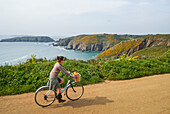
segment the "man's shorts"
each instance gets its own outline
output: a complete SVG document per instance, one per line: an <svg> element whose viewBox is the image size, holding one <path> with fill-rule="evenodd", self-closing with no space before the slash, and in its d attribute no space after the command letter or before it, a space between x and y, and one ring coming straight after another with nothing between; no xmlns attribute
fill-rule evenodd
<svg viewBox="0 0 170 114"><path fill-rule="evenodd" d="M60 84L61 80L61 78L59 77L55 78L57 77L49 76L49 81L48 79L47 85L49 88L49 90L55 90L57 88L61 88Z"/></svg>

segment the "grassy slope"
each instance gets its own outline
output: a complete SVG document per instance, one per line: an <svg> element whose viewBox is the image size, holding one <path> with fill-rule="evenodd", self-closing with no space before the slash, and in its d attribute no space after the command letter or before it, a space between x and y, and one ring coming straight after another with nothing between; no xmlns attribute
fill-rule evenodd
<svg viewBox="0 0 170 114"><path fill-rule="evenodd" d="M133 40L127 41L123 41L119 43L105 51L98 55L97 58L108 58L119 55L121 53L128 50L129 48L133 48L139 45L142 41L143 40L146 38L150 38L163 39L169 40L170 39L170 35L146 35L148 36L144 36L140 38ZM153 49L152 48L150 52L152 51L156 51L154 52L157 53L159 52L156 52L158 49L159 48L155 48L155 50ZM166 51L165 47L163 47L164 49L162 53L165 51ZM148 50L147 48L148 51L145 53L149 52L149 48ZM139 54L141 52L138 52L138 56ZM143 54L145 54L144 52Z"/></svg>
<svg viewBox="0 0 170 114"><path fill-rule="evenodd" d="M132 57L137 56L140 58L155 57L160 57L164 55L169 49L170 51L170 46L157 46L155 47L147 48L139 51L133 54Z"/></svg>
<svg viewBox="0 0 170 114"><path fill-rule="evenodd" d="M82 76L81 79L81 83L85 85L86 84L92 84L101 82L103 79L116 80L120 80L131 79L155 74L170 73L170 52L168 52L165 56L158 58L137 59L133 60L129 60L122 57L120 60L110 60L106 61L102 60L77 61L73 60L66 60L62 67L64 67L68 70L72 72L75 71L79 72ZM18 94L28 92L33 92L38 88L46 84L48 80L49 74L51 70L56 62L57 61L46 61L40 60L42 61L35 60L37 61L31 61L27 63L21 63L18 65L12 66L10 65L0 66L0 97L1 95L5 95ZM62 87L66 84L68 78L69 77L60 72L59 76L63 78L64 78L65 81Z"/></svg>
<svg viewBox="0 0 170 114"><path fill-rule="evenodd" d="M86 44L90 44L99 43L103 41L105 41L109 43L117 44L119 42L124 40L128 40L135 39L141 37L141 35L121 35L107 34L96 34L92 35L81 35L73 37L69 37L72 38L72 42L82 42Z"/></svg>
<svg viewBox="0 0 170 114"><path fill-rule="evenodd" d="M127 41L123 41L119 43L105 51L101 53L96 57L99 58L105 58L106 57L107 58L112 56L116 56L121 53L128 50L130 47L133 48L137 46L141 43L144 38L139 38L139 39Z"/></svg>

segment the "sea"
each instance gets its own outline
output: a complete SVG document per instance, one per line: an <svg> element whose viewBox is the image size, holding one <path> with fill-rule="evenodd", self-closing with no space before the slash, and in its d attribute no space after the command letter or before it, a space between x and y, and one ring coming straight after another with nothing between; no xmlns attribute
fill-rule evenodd
<svg viewBox="0 0 170 114"><path fill-rule="evenodd" d="M76 60L82 60L86 61L94 58L100 53L98 52L84 52L72 50L68 50L64 48L66 47L60 46L55 46L49 45L53 42L44 43L36 42L0 42L0 66L3 65L16 65L20 63L25 62L28 60L26 59L30 59L32 54L36 55L36 58L42 58L46 57L47 60L52 60L56 58L58 56L63 56L69 59ZM2 38L1 36L0 41ZM54 39L57 40L57 38Z"/></svg>

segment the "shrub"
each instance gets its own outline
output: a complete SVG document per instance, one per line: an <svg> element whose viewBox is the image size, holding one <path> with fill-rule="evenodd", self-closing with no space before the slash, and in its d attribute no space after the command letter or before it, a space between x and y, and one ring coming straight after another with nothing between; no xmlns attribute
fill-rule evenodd
<svg viewBox="0 0 170 114"><path fill-rule="evenodd" d="M101 82L101 80L121 80L137 78L144 76L148 76L150 75L157 74L170 73L170 56L169 51L166 55L159 58L136 59L126 59L124 56L120 57L120 60L94 60L84 61L68 60L68 59L61 65L71 72L75 71L79 72L82 76L80 82L85 85L88 84L92 84ZM21 63L18 65L8 65L0 66L0 96L5 95L19 94L22 93L34 91L41 86L46 85L49 77L50 72L56 62L57 61L52 61L44 60L40 62L36 62L32 63L32 62ZM65 80L63 84L60 86L64 87L67 82L68 78L69 77L62 73L59 74L60 78L61 77ZM36 61L38 60L36 59L30 59Z"/></svg>

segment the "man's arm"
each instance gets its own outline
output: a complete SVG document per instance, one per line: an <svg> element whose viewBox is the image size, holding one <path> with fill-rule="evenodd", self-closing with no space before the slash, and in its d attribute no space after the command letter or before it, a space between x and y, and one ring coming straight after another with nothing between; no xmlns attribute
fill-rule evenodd
<svg viewBox="0 0 170 114"><path fill-rule="evenodd" d="M66 69L61 66L59 67L60 71L61 71L65 74L69 76L72 74L68 73Z"/></svg>

